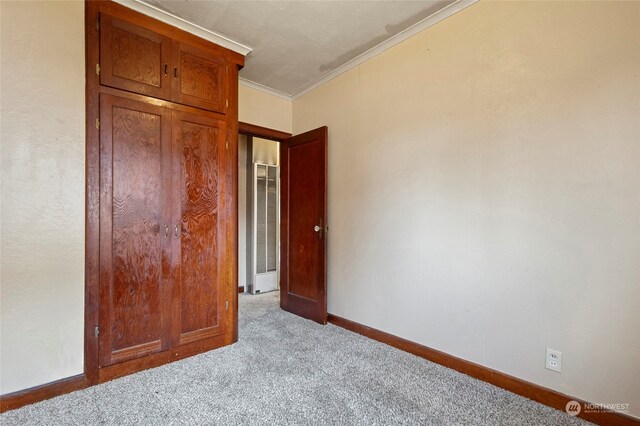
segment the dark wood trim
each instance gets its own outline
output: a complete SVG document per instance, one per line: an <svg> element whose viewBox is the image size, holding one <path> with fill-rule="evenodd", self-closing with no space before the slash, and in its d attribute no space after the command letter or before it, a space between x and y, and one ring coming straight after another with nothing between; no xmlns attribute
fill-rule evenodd
<svg viewBox="0 0 640 426"><path fill-rule="evenodd" d="M225 335L219 335L207 339L176 346L165 351L119 363L99 369L99 382L102 383L137 372L161 366L168 363L196 355L200 353L221 347L225 339Z"/></svg>
<svg viewBox="0 0 640 426"><path fill-rule="evenodd" d="M264 127L243 122L239 122L238 133L250 136L253 136L274 141L281 142L286 139L292 137L292 134L268 128Z"/></svg>
<svg viewBox="0 0 640 426"><path fill-rule="evenodd" d="M100 86L95 90L100 94L104 94L116 96L122 98L145 103L160 107L169 108L183 113L201 115L216 119L222 121L227 121L227 115L207 110L204 110L166 100L159 99L148 96L125 91L118 89L104 86Z"/></svg>
<svg viewBox="0 0 640 426"><path fill-rule="evenodd" d="M238 329L238 294L237 290L238 284L238 198L238 126L239 108L238 103L239 67L228 66L228 93L229 105L227 111L228 120L227 137L227 163L234 166L226 168L228 173L227 180L227 195L232 201L226 206L227 212L226 240L227 244L226 248L227 258L232 258L231 262L226 262L227 270L227 282L226 293L231 307L228 311L227 324L232 324L228 328L225 344L230 344L238 341L239 334Z"/></svg>
<svg viewBox="0 0 640 426"><path fill-rule="evenodd" d="M78 375L19 391L0 396L0 413L10 410L16 409L26 405L52 398L61 395L86 388L88 384L84 374Z"/></svg>
<svg viewBox="0 0 640 426"><path fill-rule="evenodd" d="M340 327L436 363L530 399L559 410L564 411L567 403L573 400L581 403L584 408L584 401L498 371L448 354L364 325L329 313L328 322ZM621 426L640 425L640 419L616 412L591 413L582 411L578 416L586 420L600 425Z"/></svg>
<svg viewBox="0 0 640 426"><path fill-rule="evenodd" d="M84 374L89 385L98 384L99 358L99 349L96 329L99 324L99 306L100 302L99 285L99 215L100 211L99 132L96 123L99 118L99 78L95 71L95 66L99 61L99 32L98 25L100 2L86 0L85 5L85 19L86 81L85 93L86 101L86 147L85 170L86 175L85 234L85 317L84 350Z"/></svg>
<svg viewBox="0 0 640 426"><path fill-rule="evenodd" d="M243 286L239 286L238 289L238 293L244 293L245 291L245 287Z"/></svg>

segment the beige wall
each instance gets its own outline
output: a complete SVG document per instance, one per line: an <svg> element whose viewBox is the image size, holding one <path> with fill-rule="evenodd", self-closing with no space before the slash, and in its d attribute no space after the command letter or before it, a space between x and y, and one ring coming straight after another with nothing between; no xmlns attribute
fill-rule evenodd
<svg viewBox="0 0 640 426"><path fill-rule="evenodd" d="M84 210L84 6L82 2L18 2L0 1L1 85L1 176L0 265L1 272L0 359L0 393L8 393L81 373L83 368Z"/></svg>
<svg viewBox="0 0 640 426"><path fill-rule="evenodd" d="M240 83L239 88L239 120L244 122L290 133L292 129L292 102L288 100L251 88Z"/></svg>
<svg viewBox="0 0 640 426"><path fill-rule="evenodd" d="M327 124L329 131L329 210L328 311L518 377L594 402L630 403L631 414L640 417L640 335L638 328L640 293L640 2L487 2L480 2L293 101L294 134ZM545 347L563 351L563 370L560 374L544 369Z"/></svg>
<svg viewBox="0 0 640 426"><path fill-rule="evenodd" d="M279 165L279 150L280 144L277 142L265 139L254 137L253 140L253 161L258 163L274 165Z"/></svg>

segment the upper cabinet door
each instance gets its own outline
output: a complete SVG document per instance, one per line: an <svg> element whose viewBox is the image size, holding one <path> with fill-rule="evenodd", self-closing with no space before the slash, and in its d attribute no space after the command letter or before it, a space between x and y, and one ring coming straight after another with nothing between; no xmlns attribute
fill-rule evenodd
<svg viewBox="0 0 640 426"><path fill-rule="evenodd" d="M138 26L103 13L101 17L100 46L100 84L163 99L171 100L171 39L148 29Z"/></svg>
<svg viewBox="0 0 640 426"><path fill-rule="evenodd" d="M226 70L226 62L223 57L217 56L213 53L175 40L172 47L173 65L173 89L172 100L178 103L185 104L221 113L226 113L228 80Z"/></svg>

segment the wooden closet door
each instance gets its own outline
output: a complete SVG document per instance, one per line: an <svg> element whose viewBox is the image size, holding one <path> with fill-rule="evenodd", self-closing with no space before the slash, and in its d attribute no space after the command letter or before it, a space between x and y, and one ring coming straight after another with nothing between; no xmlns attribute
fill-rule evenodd
<svg viewBox="0 0 640 426"><path fill-rule="evenodd" d="M198 115L173 111L174 157L174 202L174 221L178 227L174 237L174 263L177 267L173 297L173 332L174 346L215 337L224 333L225 304L224 279L224 222L226 218L220 208L220 198L225 188L226 170L225 157L226 123L207 114Z"/></svg>
<svg viewBox="0 0 640 426"><path fill-rule="evenodd" d="M169 276L171 257L170 221L171 217L171 110L148 103L100 94L100 297L99 342L101 367L162 351L168 348L170 343L170 289Z"/></svg>
<svg viewBox="0 0 640 426"><path fill-rule="evenodd" d="M150 30L116 18L106 14L102 14L100 24L100 83L104 85L167 100L171 99L171 39Z"/></svg>
<svg viewBox="0 0 640 426"><path fill-rule="evenodd" d="M172 98L174 102L185 104L216 112L226 113L228 80L226 70L226 62L224 58L213 53L175 40L172 46L173 63L174 67Z"/></svg>

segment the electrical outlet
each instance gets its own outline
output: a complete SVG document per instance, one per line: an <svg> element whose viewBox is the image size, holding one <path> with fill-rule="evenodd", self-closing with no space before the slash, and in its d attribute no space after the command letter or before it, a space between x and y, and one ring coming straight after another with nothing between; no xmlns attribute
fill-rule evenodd
<svg viewBox="0 0 640 426"><path fill-rule="evenodd" d="M562 352L552 349L546 347L545 367L550 370L555 371L560 373L562 366Z"/></svg>

